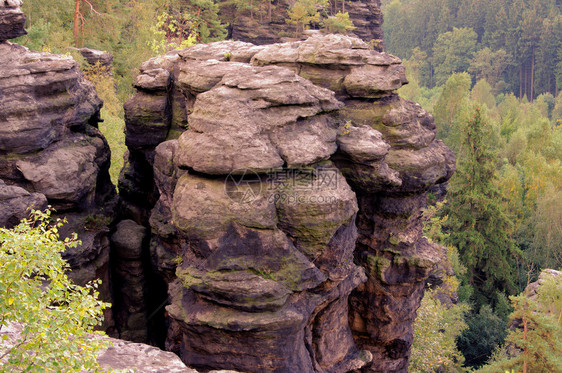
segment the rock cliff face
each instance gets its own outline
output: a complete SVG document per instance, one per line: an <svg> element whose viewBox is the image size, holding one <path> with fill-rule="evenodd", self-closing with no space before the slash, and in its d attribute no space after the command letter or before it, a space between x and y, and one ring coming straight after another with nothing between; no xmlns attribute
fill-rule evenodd
<svg viewBox="0 0 562 373"><path fill-rule="evenodd" d="M135 81L137 92L125 105L128 161L121 175L122 214L133 220L126 224L138 231L140 257L150 257L149 270L137 276L139 290L152 295L144 300L144 310L124 310L120 328L126 332L135 312L154 321L165 317L169 326L165 338L166 348L179 354L186 364L203 369L232 369L249 372L406 372L412 337L412 322L423 293L424 283L440 256L439 250L423 238L421 214L429 187L447 181L454 171L454 154L436 138L433 118L417 104L399 98L394 91L407 81L399 58L373 50L360 39L338 35L313 36L305 41L261 46L235 41L198 45L144 62ZM160 329L149 321L148 337Z"/></svg>
<svg viewBox="0 0 562 373"><path fill-rule="evenodd" d="M238 10L235 5L222 2L220 14L222 20L229 25L229 35L232 39L260 45L276 43L291 38L306 38L305 34L300 36L296 31L296 26L287 22L288 12L294 1L282 0L273 0L272 4L271 17L268 9L263 9L261 13L258 8L250 14L250 10ZM353 0L346 2L344 11L348 12L355 28L351 33L367 42L372 41L372 45L381 52L384 48L382 27L383 16L380 6L380 0ZM334 14L341 10L336 0L330 11Z"/></svg>
<svg viewBox="0 0 562 373"><path fill-rule="evenodd" d="M27 208L43 209L50 205L56 210L59 217L67 217L69 222L64 227L63 235L80 231L81 246L63 254L73 269L69 276L81 284L96 278L103 279L102 297L111 302L111 292L109 288L109 245L106 215L111 215L112 202L115 197L115 189L109 178L109 149L107 143L97 128L101 103L92 85L84 79L77 63L68 57L35 52L4 40L24 34L23 25L25 17L19 8L20 0L1 0L0 5L0 226L12 226L25 216ZM112 317L108 312L106 328L110 328Z"/></svg>
<svg viewBox="0 0 562 373"><path fill-rule="evenodd" d="M0 0L0 42L18 37L26 34L24 27L26 16L21 10L22 0Z"/></svg>

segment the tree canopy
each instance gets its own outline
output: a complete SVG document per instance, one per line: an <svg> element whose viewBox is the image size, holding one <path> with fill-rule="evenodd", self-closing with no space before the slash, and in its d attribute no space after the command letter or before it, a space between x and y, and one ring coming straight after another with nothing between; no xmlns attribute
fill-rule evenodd
<svg viewBox="0 0 562 373"><path fill-rule="evenodd" d="M74 285L65 274L70 269L60 254L68 247L73 247L79 244L75 236L60 241L58 230L63 222L59 220L51 222L50 212L32 211L30 219L25 219L13 229L0 228L0 261L2 265L0 272L0 329L14 322L21 324L23 328L20 337L9 345L0 348L0 372L80 372L86 369L98 372L97 353L108 347L106 343L89 335L103 320L103 309L110 305L98 300L96 288L100 282L95 282L82 286Z"/></svg>

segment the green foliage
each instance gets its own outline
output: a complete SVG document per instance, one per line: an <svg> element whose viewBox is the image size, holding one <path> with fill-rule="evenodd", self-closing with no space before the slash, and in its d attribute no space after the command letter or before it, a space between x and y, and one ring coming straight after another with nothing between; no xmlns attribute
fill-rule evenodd
<svg viewBox="0 0 562 373"><path fill-rule="evenodd" d="M320 23L321 19L320 12L324 11L329 4L327 0L297 0L291 8L289 9L287 22L289 23L296 24L297 27L296 32L303 32L306 28L308 26L313 23Z"/></svg>
<svg viewBox="0 0 562 373"><path fill-rule="evenodd" d="M471 85L470 76L466 73L455 73L449 77L440 95L434 108L433 112L437 126L437 136L442 139L450 146L455 148L454 143L446 140L451 136L452 128L461 126L458 124L458 116L462 107L467 105Z"/></svg>
<svg viewBox="0 0 562 373"><path fill-rule="evenodd" d="M469 306L465 303L454 304L450 301L442 304L441 299L449 300L454 298L459 286L459 282L455 276L446 276L441 284L433 289L426 291L425 295L417 312L417 317L414 323L414 339L410 361L409 372L459 372L464 359L456 345L456 338L468 327L464 320L464 316L469 310ZM440 216L439 213L444 206L444 202L438 202L434 205L430 205L423 211L424 221L424 234L431 242L440 243L446 240L447 234L443 232L442 227L447 220L447 216ZM454 247L448 247L445 267L452 267L455 275L463 277L467 269L460 263L457 251Z"/></svg>
<svg viewBox="0 0 562 373"><path fill-rule="evenodd" d="M185 48L200 42L210 42L219 40L223 40L226 36L226 27L221 21L218 16L218 5L212 0L182 0L178 1L166 0L161 0L155 24L151 25L150 29L153 34L153 37L149 44L152 50L156 54L161 54L170 50Z"/></svg>
<svg viewBox="0 0 562 373"><path fill-rule="evenodd" d="M433 87L435 83L442 84L452 72L467 71L468 64L474 81L485 79L492 85L494 93L513 92L520 98L527 96L531 102L542 93L549 92L556 97L562 86L562 20L560 2L555 0L519 0L515 1L501 0L388 0L383 2L385 40L388 51L404 59L409 59L415 46L426 53L433 63L431 69L435 76L431 74L419 81L419 85ZM461 35L459 30L472 30L472 36L466 31L464 38L454 38L454 34ZM471 61L471 51L476 53Z"/></svg>
<svg viewBox="0 0 562 373"><path fill-rule="evenodd" d="M479 312L469 315L466 320L468 327L459 337L457 343L458 347L462 352L466 360L466 366L478 367L485 363L498 347L504 342L506 335L507 320L503 319L493 312L490 306L484 305Z"/></svg>
<svg viewBox="0 0 562 373"><path fill-rule="evenodd" d="M99 124L99 129L103 134L107 141L111 150L111 164L109 172L112 182L117 185L120 172L124 163L124 154L126 150L124 129L125 125L124 121L123 104L119 98L115 89L116 82L111 71L107 71L105 67L98 66L87 66L83 68L86 78L95 86L98 96L103 100L104 104L102 108L101 115L104 121Z"/></svg>
<svg viewBox="0 0 562 373"><path fill-rule="evenodd" d="M151 28L154 37L149 44L152 51L156 54L163 54L171 50L186 48L195 44L199 35L195 25L188 13L180 13L175 17L164 11L158 15L156 23Z"/></svg>
<svg viewBox="0 0 562 373"><path fill-rule="evenodd" d="M50 223L50 211L43 212L32 211L30 219L25 219L13 229L0 228L0 261L2 265L0 272L0 328L12 322L23 323L23 330L21 336L12 346L0 352L0 372L80 372L86 368L98 372L97 353L109 346L101 340L88 335L103 319L103 309L109 305L98 300L96 291L99 281L88 284L83 287L71 283L65 272L69 270L67 263L62 259L61 254L65 249L79 244L75 235L60 242L58 231L62 224L60 220Z"/></svg>
<svg viewBox="0 0 562 373"><path fill-rule="evenodd" d="M542 282L538 291L537 299L531 299L524 294L511 298L514 310L510 318L518 327L511 329L506 339L508 348L507 352L495 357L493 361L478 372L483 373L509 370L522 371L524 366L526 371L536 373L562 372L562 278L549 275Z"/></svg>
<svg viewBox="0 0 562 373"><path fill-rule="evenodd" d="M488 46L474 53L474 58L470 61L470 65L467 71L474 75L477 80L485 80L492 86L495 93L496 93L506 90L506 84L502 77L503 74L512 63L512 56L507 53L503 48L493 52Z"/></svg>
<svg viewBox="0 0 562 373"><path fill-rule="evenodd" d="M457 247L463 262L468 268L470 284L474 287L477 305L487 303L491 294L497 289L503 292L512 293L515 289L515 259L521 256L513 240L510 235L513 231L513 224L500 202L502 198L493 183L497 176L494 163L494 158L490 145L489 127L481 109L477 107L472 112L472 116L461 123L461 152L458 160L457 171L451 181L449 193L449 203L443 211L450 218L444 225L449 235L446 240L448 244Z"/></svg>
<svg viewBox="0 0 562 373"><path fill-rule="evenodd" d="M439 35L433 47L433 62L435 66L435 83L441 85L445 83L450 75L453 73L466 71L469 66L469 62L472 58L476 49L477 35L471 28L453 28L453 31L447 32Z"/></svg>
<svg viewBox="0 0 562 373"><path fill-rule="evenodd" d="M445 305L440 302L434 291L427 291L417 312L417 317L414 323L414 341L412 347L409 370L411 372L454 372L458 372L464 360L455 343L456 339L468 326L462 319L469 308L467 304Z"/></svg>
<svg viewBox="0 0 562 373"><path fill-rule="evenodd" d="M329 33L337 33L344 34L348 33L356 28L353 24L350 18L348 13L337 12L334 16L328 16L323 22L324 26Z"/></svg>
<svg viewBox="0 0 562 373"><path fill-rule="evenodd" d="M493 111L496 107L496 101L494 96L492 92L492 88L490 84L486 80L482 79L477 82L474 86L471 92L471 97L473 102L475 102L480 105L486 105L488 110L486 111L489 113L493 113Z"/></svg>

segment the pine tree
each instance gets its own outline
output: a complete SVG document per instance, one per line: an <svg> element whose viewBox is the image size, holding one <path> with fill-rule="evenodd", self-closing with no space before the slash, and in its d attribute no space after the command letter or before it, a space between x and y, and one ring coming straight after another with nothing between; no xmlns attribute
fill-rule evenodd
<svg viewBox="0 0 562 373"><path fill-rule="evenodd" d="M449 203L444 211L449 217L445 226L448 230L447 243L458 248L463 263L467 266L469 281L475 291L474 295L477 306L491 301L496 290L510 294L515 290L514 279L515 260L520 253L510 235L513 224L502 208L501 203L502 197L493 184L496 177L493 154L489 145L490 132L481 109L477 107L473 110L471 119L461 122L461 140L457 171L451 182L449 194Z"/></svg>
<svg viewBox="0 0 562 373"><path fill-rule="evenodd" d="M478 373L487 373L501 371L514 371L526 373L541 373L562 372L562 277L543 272L546 276L542 274L543 280L538 291L537 297L530 298L523 293L516 297L510 297L514 310L510 317L513 325L506 340L508 348L504 356L496 359L489 365L482 368Z"/></svg>

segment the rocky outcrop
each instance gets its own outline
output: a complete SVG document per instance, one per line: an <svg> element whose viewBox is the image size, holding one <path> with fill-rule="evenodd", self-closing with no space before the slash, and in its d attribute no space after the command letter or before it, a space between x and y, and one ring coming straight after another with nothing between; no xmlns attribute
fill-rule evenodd
<svg viewBox="0 0 562 373"><path fill-rule="evenodd" d="M558 271L553 269L545 269L541 271L537 281L528 284L524 291L526 297L534 301L538 301L538 295L543 287L543 285L546 281L554 279L555 283L562 284L562 271Z"/></svg>
<svg viewBox="0 0 562 373"><path fill-rule="evenodd" d="M0 179L0 206L2 206L2 210L0 212L0 226L4 227L17 225L21 219L25 218L28 216L27 212L30 207L40 211L48 207L47 199L44 194L38 193L31 193L23 188L13 185L7 185Z"/></svg>
<svg viewBox="0 0 562 373"><path fill-rule="evenodd" d="M24 27L26 17L20 8L22 5L22 0L0 0L0 42L18 37L26 34Z"/></svg>
<svg viewBox="0 0 562 373"><path fill-rule="evenodd" d="M297 32L296 25L288 22L288 13L294 2L284 0L272 1L271 9L264 5L260 7L253 7L251 11L247 9L239 9L234 3L222 2L219 15L223 21L229 25L229 37L235 40L253 43L258 45L262 45L297 39L306 39L308 32L301 33ZM343 11L347 12L355 28L350 33L369 43L376 49L380 51L384 49L382 25L383 21L380 0L353 0L345 3ZM340 9L341 4L336 1L331 1L326 12L320 12L322 20L328 15L337 13ZM314 28L320 28L322 21L312 26Z"/></svg>
<svg viewBox="0 0 562 373"><path fill-rule="evenodd" d="M115 371L145 373L198 373L197 371L188 367L173 353L163 351L155 347L144 344L131 342L92 334L91 339L102 339L110 345L106 350L101 352L98 358L98 362L103 371ZM10 323L1 326L0 333L3 338L0 342L0 353L15 345L21 337L23 325L16 323ZM239 373L234 371L219 371L215 370L207 373Z"/></svg>
<svg viewBox="0 0 562 373"><path fill-rule="evenodd" d="M76 62L69 57L31 51L19 45L0 40L0 226L13 226L27 215L27 208L43 209L50 205L55 209L57 217L66 217L68 222L61 231L61 235L68 235L72 232L78 232L83 245L66 251L63 255L72 268L70 276L76 283L83 284L99 277L105 282L100 290L103 300L112 301L109 279L109 253L108 226L116 194L108 173L110 153L106 140L97 128L102 103L91 84L85 80ZM10 28L4 23L4 14L19 14L20 1L4 0L0 2L0 39L22 35L23 24L18 17L11 19ZM108 310L105 329L109 329L112 323L111 311Z"/></svg>
<svg viewBox="0 0 562 373"><path fill-rule="evenodd" d="M88 48L80 48L77 49L80 53L86 60L89 65L94 65L98 64L106 69L110 68L113 61L113 54L104 51Z"/></svg>
<svg viewBox="0 0 562 373"><path fill-rule="evenodd" d="M158 302L147 305L147 314L167 317L166 347L195 368L233 369L250 372L406 372L412 337L412 323L428 277L441 256L440 250L423 237L421 209L426 206L426 193L432 186L447 181L454 171L455 160L451 151L435 138L435 121L419 105L399 98L394 91L406 82L400 59L374 50L358 38L326 34L298 42L261 46L231 41L196 46L145 61L135 81L136 93L125 105L128 163L121 174L122 214L151 229L144 248L168 298L165 315Z"/></svg>

